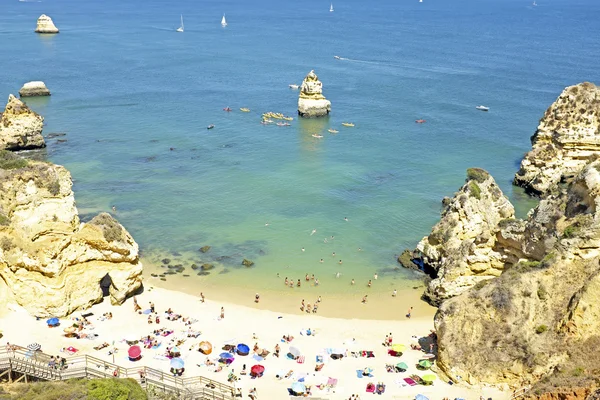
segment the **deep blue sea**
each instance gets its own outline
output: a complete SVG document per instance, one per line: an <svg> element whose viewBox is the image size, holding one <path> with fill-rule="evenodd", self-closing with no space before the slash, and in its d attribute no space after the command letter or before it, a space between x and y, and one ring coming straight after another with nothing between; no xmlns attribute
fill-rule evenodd
<svg viewBox="0 0 600 400"><path fill-rule="evenodd" d="M52 92L51 98L26 101L46 119L45 133L66 133L66 142L48 139L47 157L67 167L73 175L77 203L83 219L116 206L116 217L136 237L149 269L165 257L185 266L190 285L227 283L231 288L252 284L261 290L280 287L281 277L302 278L305 273L316 274L328 291L351 291L348 280L366 281L378 272L381 290L410 285L410 273L396 270L396 256L405 248L413 248L438 219L442 197L451 195L463 184L466 168L476 166L489 170L523 216L534 203L510 184L540 117L565 87L585 80L600 83L600 0L539 0L535 8L529 0L359 0L334 1L335 12L329 12L330 1L232 0L216 1L172 0L0 0L0 96L3 101L29 80L43 80ZM300 121L296 118L297 92L287 86L299 82L314 68L333 107L329 118ZM261 112L279 112L296 117L289 128L259 124ZM35 35L36 18L43 13L50 15L61 31L58 35ZM188 266L193 262L211 262L217 266L206 276L198 276ZM244 256L257 263L249 270L239 264ZM176 33L182 14L186 32ZM213 249L201 255L197 249L206 244ZM228 27L219 25L223 13L227 15ZM481 104L491 108L487 113L474 109ZM356 123L354 128L341 127L343 121ZM329 127L339 129L338 135L328 134ZM239 112L240 106L252 109L250 113Z"/></svg>

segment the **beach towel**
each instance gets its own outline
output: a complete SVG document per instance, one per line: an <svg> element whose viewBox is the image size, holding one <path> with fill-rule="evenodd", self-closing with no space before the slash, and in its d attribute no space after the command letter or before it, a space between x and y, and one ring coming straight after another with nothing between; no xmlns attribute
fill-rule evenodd
<svg viewBox="0 0 600 400"><path fill-rule="evenodd" d="M65 351L66 352L70 355L76 354L75 353L79 350L73 347L74 346L70 346L66 348Z"/></svg>
<svg viewBox="0 0 600 400"><path fill-rule="evenodd" d="M82 314L82 317L85 318L95 315L91 312L88 313L84 314Z"/></svg>
<svg viewBox="0 0 600 400"><path fill-rule="evenodd" d="M150 314L151 312L151 310L149 309L144 310L142 313L145 314Z"/></svg>
<svg viewBox="0 0 600 400"><path fill-rule="evenodd" d="M327 386L334 387L337 385L338 380L334 378L329 377L327 382Z"/></svg>
<svg viewBox="0 0 600 400"><path fill-rule="evenodd" d="M253 359L259 362L264 360L264 358L256 354L252 356Z"/></svg>
<svg viewBox="0 0 600 400"><path fill-rule="evenodd" d="M368 383L366 387L366 392L369 393L374 393L375 391L375 385L372 383Z"/></svg>
<svg viewBox="0 0 600 400"><path fill-rule="evenodd" d="M317 355L316 358L316 362L319 363L323 363L324 361L323 356L319 355Z"/></svg>
<svg viewBox="0 0 600 400"><path fill-rule="evenodd" d="M410 386L415 386L418 384L411 378L404 378L404 381Z"/></svg>
<svg viewBox="0 0 600 400"><path fill-rule="evenodd" d="M299 364L300 364L304 363L305 359L305 356L302 355L298 357L297 362Z"/></svg>

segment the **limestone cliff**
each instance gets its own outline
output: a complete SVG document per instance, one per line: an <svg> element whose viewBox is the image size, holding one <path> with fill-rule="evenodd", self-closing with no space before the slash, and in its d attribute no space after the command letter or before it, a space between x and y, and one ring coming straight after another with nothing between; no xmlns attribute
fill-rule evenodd
<svg viewBox="0 0 600 400"><path fill-rule="evenodd" d="M0 150L21 150L45 147L44 139L42 135L43 123L43 118L31 110L20 100L11 94L8 99L8 102L0 119Z"/></svg>
<svg viewBox="0 0 600 400"><path fill-rule="evenodd" d="M435 305L439 305L443 300L458 295L481 281L499 276L504 268L508 256L501 250L496 249L497 236L500 221L514 217L514 209L490 175L482 169L473 168L468 170L466 183L453 197L444 199L440 222L433 227L431 234L420 241L414 253L419 255L417 262L430 272L433 278L428 285L423 297Z"/></svg>
<svg viewBox="0 0 600 400"><path fill-rule="evenodd" d="M522 256L519 262L507 262L504 272L497 278L480 282L465 293L447 300L441 305L434 319L438 335L438 367L452 379L472 382L507 383L516 384L560 377L563 383L575 379L587 379L582 386L600 378L600 352L589 351L600 346L600 160L587 165L573 180L566 190L546 198L530 213L526 221L510 220L501 221L497 236L496 250L505 249L508 254Z"/></svg>
<svg viewBox="0 0 600 400"><path fill-rule="evenodd" d="M142 265L139 260L138 246L129 233L108 214L100 214L87 223L80 223L73 194L70 174L64 167L42 162L26 161L7 151L1 151L0 156L0 249L0 278L4 281L15 300L32 314L38 316L63 316L103 300L103 291L100 284L102 279L106 285L113 303L120 303L131 293L141 286Z"/></svg>
<svg viewBox="0 0 600 400"><path fill-rule="evenodd" d="M331 110L331 102L324 97L322 93L322 85L314 71L311 71L305 78L301 86L298 104L298 114L303 117L316 117L328 115Z"/></svg>
<svg viewBox="0 0 600 400"><path fill-rule="evenodd" d="M59 33L58 29L54 24L52 20L49 16L43 14L38 18L35 32L37 33L52 34Z"/></svg>
<svg viewBox="0 0 600 400"><path fill-rule="evenodd" d="M22 88L19 91L20 98L21 97L46 96L50 96L51 94L49 90L46 86L44 82L40 81L32 81L24 84Z"/></svg>
<svg viewBox="0 0 600 400"><path fill-rule="evenodd" d="M600 89L591 83L587 82L567 87L558 98L546 111L531 139L533 149L526 154L514 179L515 184L523 187L530 193L536 195L546 195L556 189L559 182L568 181L581 170L586 163L600 154Z"/></svg>

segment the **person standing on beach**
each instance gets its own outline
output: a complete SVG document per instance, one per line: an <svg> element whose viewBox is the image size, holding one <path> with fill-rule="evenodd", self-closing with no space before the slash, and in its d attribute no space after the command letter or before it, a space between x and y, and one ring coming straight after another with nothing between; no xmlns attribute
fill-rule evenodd
<svg viewBox="0 0 600 400"><path fill-rule="evenodd" d="M353 278L351 281L351 285L354 285L355 284L355 280Z"/></svg>
<svg viewBox="0 0 600 400"><path fill-rule="evenodd" d="M200 294L202 304L203 303L205 303L205 297L202 291Z"/></svg>
<svg viewBox="0 0 600 400"><path fill-rule="evenodd" d="M367 303L367 299L368 295L365 295L362 299L362 303L365 304Z"/></svg>
<svg viewBox="0 0 600 400"><path fill-rule="evenodd" d="M370 288L372 286L372 282L370 279L368 282L368 287Z"/></svg>
<svg viewBox="0 0 600 400"><path fill-rule="evenodd" d="M256 293L255 296L255 303L259 303L259 301L260 297L258 293Z"/></svg>
<svg viewBox="0 0 600 400"><path fill-rule="evenodd" d="M406 316L409 320L411 318L411 314L413 309L413 307L410 307Z"/></svg>
<svg viewBox="0 0 600 400"><path fill-rule="evenodd" d="M396 297L397 295L397 291L398 290L394 289L392 295L392 297Z"/></svg>
<svg viewBox="0 0 600 400"><path fill-rule="evenodd" d="M306 300L302 299L300 310L303 312L304 312L305 306L305 301Z"/></svg>
<svg viewBox="0 0 600 400"><path fill-rule="evenodd" d="M221 307L220 318L223 319L224 319L224 307Z"/></svg>
<svg viewBox="0 0 600 400"><path fill-rule="evenodd" d="M155 312L155 307L153 302L148 303L150 304L150 312L153 313Z"/></svg>

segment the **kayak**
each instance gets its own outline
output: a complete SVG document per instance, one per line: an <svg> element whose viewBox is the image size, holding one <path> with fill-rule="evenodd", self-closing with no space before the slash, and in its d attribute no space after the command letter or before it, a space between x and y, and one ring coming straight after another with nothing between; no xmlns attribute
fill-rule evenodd
<svg viewBox="0 0 600 400"><path fill-rule="evenodd" d="M346 127L353 127L356 125L353 123L343 122L342 125Z"/></svg>
<svg viewBox="0 0 600 400"><path fill-rule="evenodd" d="M240 108L240 111L245 112L250 112L250 109L246 108Z"/></svg>
<svg viewBox="0 0 600 400"><path fill-rule="evenodd" d="M334 129L328 129L328 133L329 132L333 134L339 133L339 131Z"/></svg>

